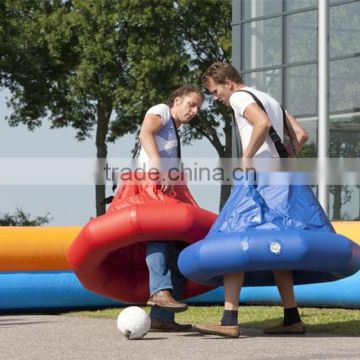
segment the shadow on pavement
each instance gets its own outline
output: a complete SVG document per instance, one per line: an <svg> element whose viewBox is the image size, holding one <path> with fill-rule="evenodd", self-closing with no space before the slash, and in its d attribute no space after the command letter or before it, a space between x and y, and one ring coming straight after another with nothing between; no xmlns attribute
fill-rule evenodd
<svg viewBox="0 0 360 360"><path fill-rule="evenodd" d="M306 334L302 335L291 334L287 335L267 335L262 333L262 329L280 324L282 321L282 317L274 319L264 321L256 322L246 322L240 325L242 331L246 334L247 329L257 330L259 332L257 336L276 337L282 336L301 337L305 336L310 337L359 337L360 331L360 321L356 320L344 321L339 321L331 323L310 325L306 323L306 316L302 316L302 319L305 325L306 329Z"/></svg>

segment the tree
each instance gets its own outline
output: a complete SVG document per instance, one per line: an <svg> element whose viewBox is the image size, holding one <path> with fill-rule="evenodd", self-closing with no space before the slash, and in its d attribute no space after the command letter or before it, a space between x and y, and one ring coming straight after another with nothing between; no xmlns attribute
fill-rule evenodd
<svg viewBox="0 0 360 360"><path fill-rule="evenodd" d="M159 98L157 89L152 89L154 83L160 81L165 83L169 81L169 70L164 59L161 49L164 42L170 31L173 44L172 56L180 58L178 68L174 70L174 81L199 84L201 75L211 63L217 60L231 61L231 0L178 0L176 1L164 1L173 5L172 18L167 15L166 21L171 25L171 30L166 26L162 28L157 21L153 30L151 22L144 27L144 33L136 31L130 31L131 37L145 36L153 31L158 32L155 39L159 45L154 54L154 49L143 45L139 38L132 43L132 56L130 61L132 78L142 82L141 86L131 86L132 92L132 98L142 99L143 89L148 88L156 95L148 100ZM197 118L192 121L190 126L185 126L182 132L183 143L188 144L194 140L206 138L216 150L220 158L231 158L232 137L231 126L231 114L223 105L215 103L211 97L207 96L205 108ZM132 107L124 109L128 114L142 119L143 113L141 106L137 108ZM229 195L230 186L222 186L220 203L223 204ZM154 72L153 65L149 59L155 57L157 62L161 61L160 68L165 68L165 72ZM122 135L119 131L122 127L121 122L114 122L112 139ZM143 1L135 12L134 18L142 18ZM151 105L146 101L142 101L142 104Z"/></svg>
<svg viewBox="0 0 360 360"><path fill-rule="evenodd" d="M109 0L46 0L42 1L4 0L0 5L0 85L8 88L11 93L10 105L15 109L9 120L10 125L26 124L31 131L40 126L45 118L50 121L52 128L71 126L77 130L76 139L83 140L91 135L94 129L100 182L107 155L107 143L137 129L146 109L155 102L164 101L171 91L184 82L199 83L200 74L215 60L230 60L231 44L231 2L219 0L177 0L123 0L118 2ZM184 131L184 142L206 137L215 148L220 157L231 157L231 122L229 114L221 105L214 104L212 99L208 99L208 105L200 118ZM105 195L105 186L96 185L97 216L105 212L105 205L99 205Z"/></svg>
<svg viewBox="0 0 360 360"><path fill-rule="evenodd" d="M189 77L189 82L198 82L205 70L215 61L224 61L231 62L231 1L207 0L208 1L194 0L179 0L178 4L179 20L178 24L179 28L179 34L183 41L183 47L188 53L191 58ZM183 135L185 143L189 143L193 140L205 137L216 150L220 158L228 158L232 157L232 121L231 112L223 105L214 101L212 96L207 96L205 109L199 117L191 123L191 127L186 127ZM223 185L220 198L220 209L230 194L230 186Z"/></svg>
<svg viewBox="0 0 360 360"><path fill-rule="evenodd" d="M97 216L105 212L105 205L101 203L105 196L105 188L102 184L107 152L107 142L136 129L146 106L169 91L179 81L187 56L181 54L181 47L174 33L175 9L167 0L124 0L119 2L110 0L68 1L56 0L50 1L4 0L0 6L0 44L0 85L8 88L12 96L9 104L14 110L9 119L9 125L25 124L33 131L46 118L50 121L52 128L71 126L77 130L76 138L81 141L90 136L95 128L95 141L97 152L97 173L96 198Z"/></svg>
<svg viewBox="0 0 360 360"><path fill-rule="evenodd" d="M40 216L32 219L30 214L26 212L22 209L21 208L17 208L15 212L12 214L6 212L4 213L0 213L0 226L41 226L49 223L51 219L47 213L45 216Z"/></svg>

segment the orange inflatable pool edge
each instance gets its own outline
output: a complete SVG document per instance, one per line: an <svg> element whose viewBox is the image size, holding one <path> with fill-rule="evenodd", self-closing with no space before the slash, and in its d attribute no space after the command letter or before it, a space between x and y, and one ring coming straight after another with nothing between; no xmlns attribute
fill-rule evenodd
<svg viewBox="0 0 360 360"><path fill-rule="evenodd" d="M66 254L70 245L81 231L82 227L77 226L71 227L0 227L0 271L4 272L23 271L50 271L71 270L66 258ZM360 244L360 221L337 221L332 223L337 233L341 234Z"/></svg>
<svg viewBox="0 0 360 360"><path fill-rule="evenodd" d="M335 221L331 223L334 227L334 228L337 233L347 237L360 245L360 221Z"/></svg>
<svg viewBox="0 0 360 360"><path fill-rule="evenodd" d="M35 271L54 271L71 270L66 258L67 250L81 230L81 227L0 227L0 272Z"/></svg>

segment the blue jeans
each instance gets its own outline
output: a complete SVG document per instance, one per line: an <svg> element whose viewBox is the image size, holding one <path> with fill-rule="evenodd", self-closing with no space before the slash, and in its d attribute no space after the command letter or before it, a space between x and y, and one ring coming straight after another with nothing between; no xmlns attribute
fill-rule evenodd
<svg viewBox="0 0 360 360"><path fill-rule="evenodd" d="M184 245L180 243L172 241L173 242L152 242L147 242L146 247L146 261L149 271L149 284L150 296L161 290L167 289L172 291L172 296L178 300L181 295L182 290L186 282L186 278L181 274L178 268L177 263L178 256L180 252L184 247ZM155 306L151 308L150 317L166 320L174 320L174 313Z"/></svg>

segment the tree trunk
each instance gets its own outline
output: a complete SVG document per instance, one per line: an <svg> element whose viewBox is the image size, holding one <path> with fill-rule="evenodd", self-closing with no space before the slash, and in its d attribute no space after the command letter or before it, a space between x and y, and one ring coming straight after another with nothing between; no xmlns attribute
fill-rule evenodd
<svg viewBox="0 0 360 360"><path fill-rule="evenodd" d="M219 212L221 211L223 207L230 195L231 191L232 185L222 185L221 190L220 197Z"/></svg>
<svg viewBox="0 0 360 360"><path fill-rule="evenodd" d="M219 154L220 157L228 159L232 158L232 130L231 121L225 121L224 133L225 135L225 146L223 154ZM230 184L225 184L221 186L220 199L219 208L219 212L221 211L225 203L229 197L231 192L231 189L232 185Z"/></svg>
<svg viewBox="0 0 360 360"><path fill-rule="evenodd" d="M360 220L360 186L358 186L359 192L359 203L358 206L359 204L358 212L359 210L358 216L358 220Z"/></svg>
<svg viewBox="0 0 360 360"><path fill-rule="evenodd" d="M105 170L107 158L107 147L106 140L112 108L111 103L107 98L107 102L106 100L99 101L97 107L97 115L96 144L97 151L96 172L95 198L96 204L96 216L103 215L106 211L106 204L103 202L106 196L105 189Z"/></svg>
<svg viewBox="0 0 360 360"><path fill-rule="evenodd" d="M333 220L340 220L341 218L341 194L342 190L341 185L334 185L334 190L333 194L334 198L333 205Z"/></svg>

